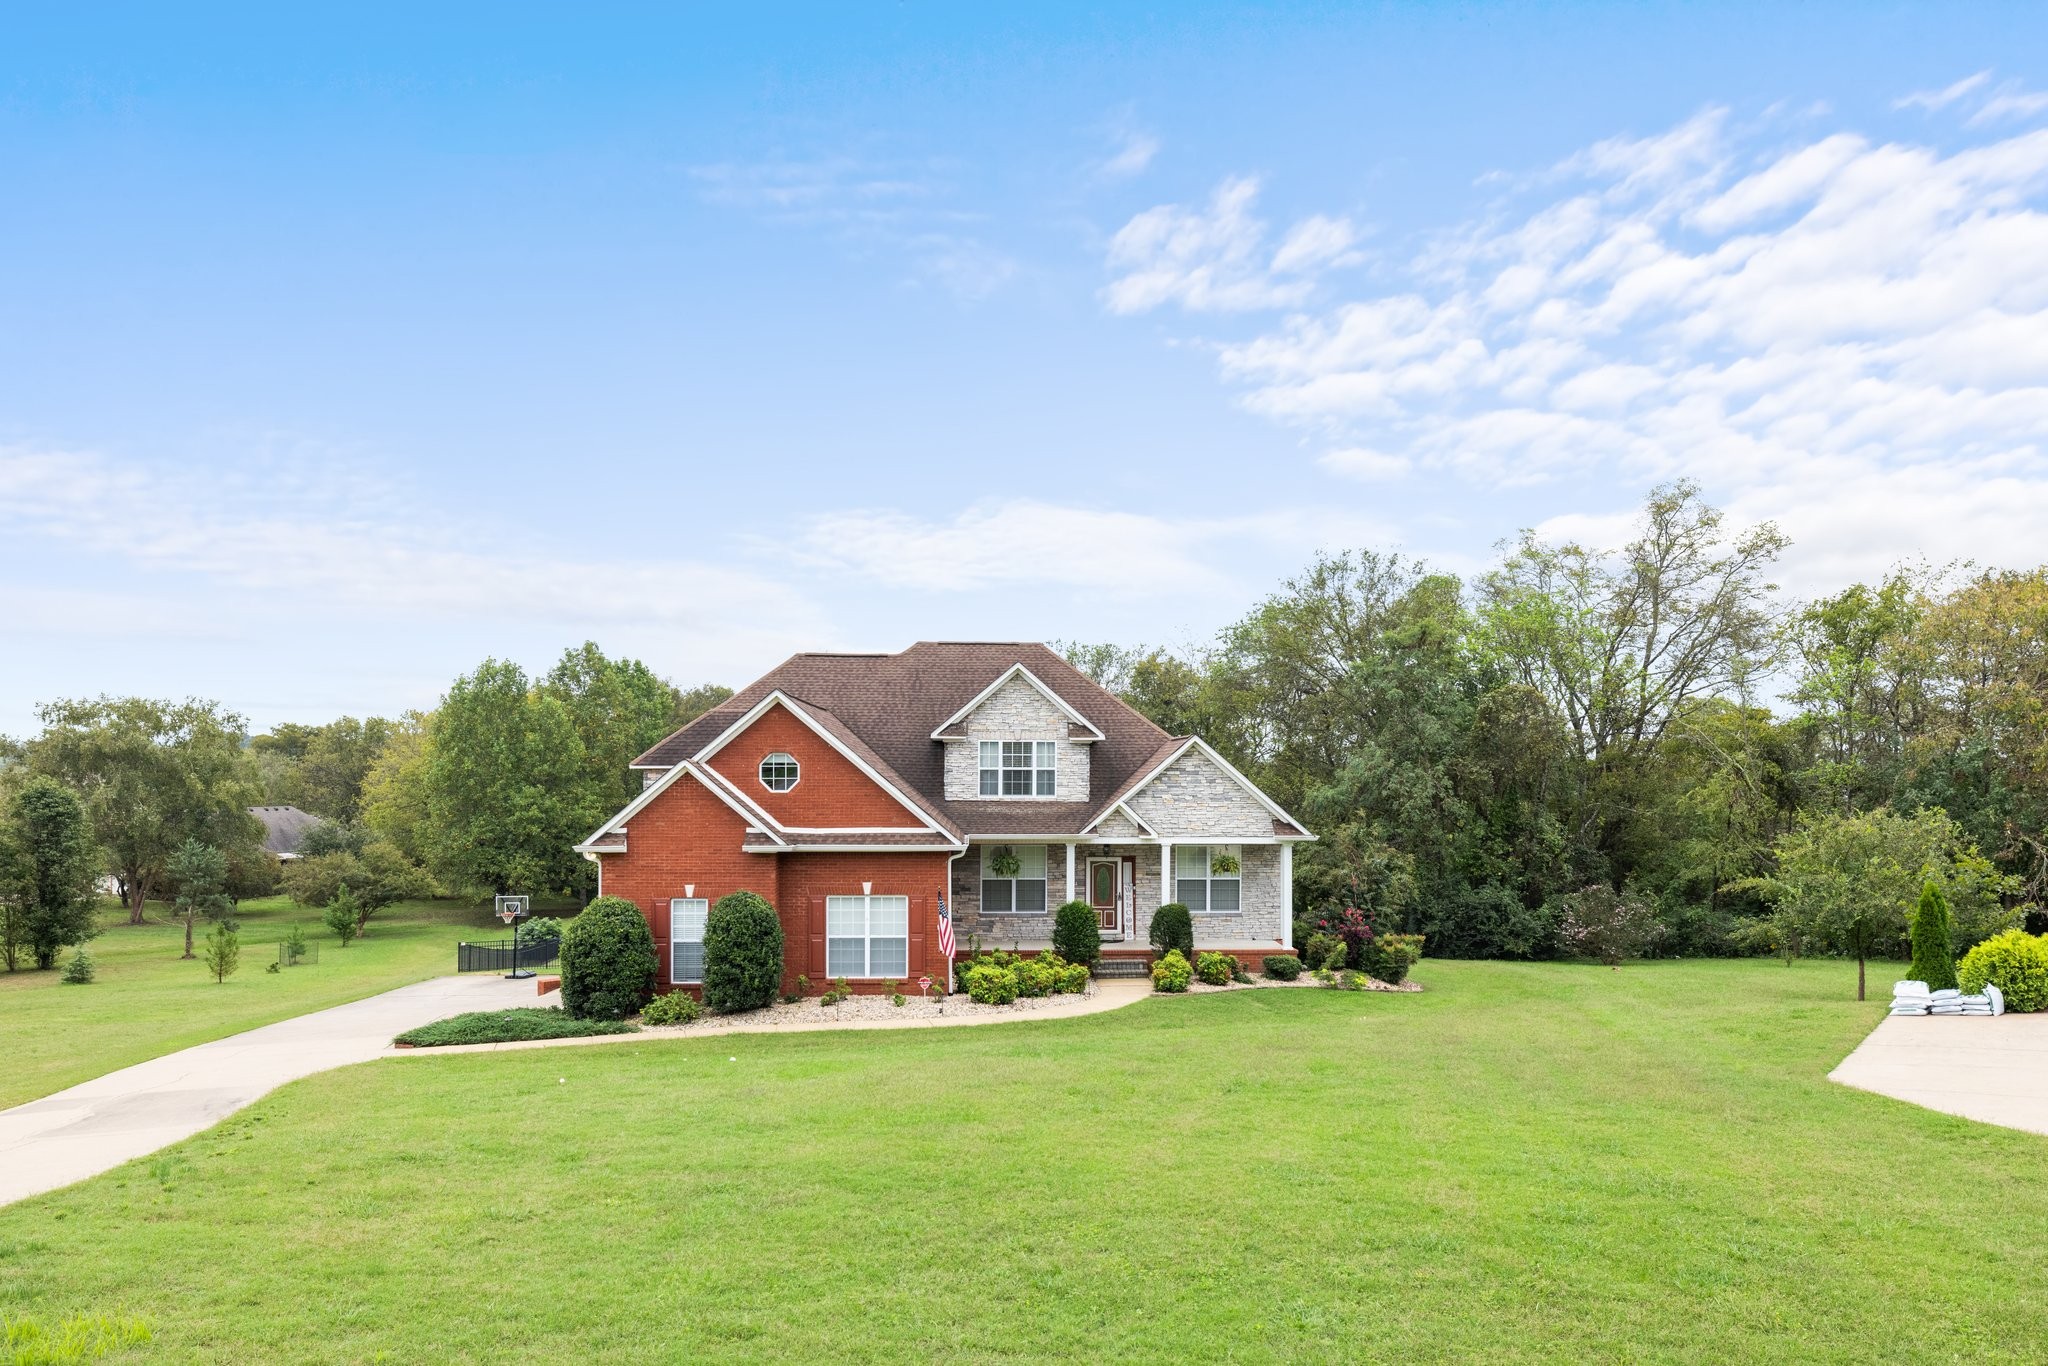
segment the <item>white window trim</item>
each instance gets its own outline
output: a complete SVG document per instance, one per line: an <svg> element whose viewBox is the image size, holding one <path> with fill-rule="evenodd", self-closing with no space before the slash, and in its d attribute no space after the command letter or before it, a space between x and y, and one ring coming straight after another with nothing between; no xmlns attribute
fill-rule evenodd
<svg viewBox="0 0 2048 1366"><path fill-rule="evenodd" d="M703 907L708 920L709 898L671 898L669 902L670 913L669 964L669 978L673 985L702 985L701 971L698 977L679 977L675 975L676 961L676 949L679 944L697 943L701 951L703 930L699 931L699 938L695 940L679 939L675 933L677 907L694 903Z"/></svg>
<svg viewBox="0 0 2048 1366"><path fill-rule="evenodd" d="M826 975L828 982L843 976L850 981L891 980L890 976L872 971L872 945L876 937L871 933L873 903L880 901L904 903L904 970L892 976L900 982L908 977L911 934L911 900L908 896L876 894L830 895L826 899ZM831 905L832 901L858 901L863 903L863 933L861 937L863 969L861 973L836 973L831 971L831 944L834 939L851 939L853 936L833 935L830 926Z"/></svg>
<svg viewBox="0 0 2048 1366"><path fill-rule="evenodd" d="M1182 882L1201 881L1204 885L1204 910L1190 912L1194 914L1216 916L1241 916L1243 912L1243 849L1235 844L1211 844L1199 845L1189 842L1173 845L1173 854L1175 861L1172 879L1173 900L1185 904L1181 892ZM1197 849L1203 850L1205 871L1201 878L1183 877L1178 870L1178 860L1183 850ZM1238 906L1231 910L1215 910L1213 904L1213 885L1218 882L1236 883L1238 890ZM1208 870L1218 851L1229 851L1239 860L1239 872L1234 875L1217 875Z"/></svg>
<svg viewBox="0 0 2048 1366"><path fill-rule="evenodd" d="M763 757L756 768L757 779L766 791L780 795L792 791L801 781L802 766L794 756L784 751L775 751ZM770 784L765 773L767 766L778 761L785 761L796 773L787 787L778 788Z"/></svg>
<svg viewBox="0 0 2048 1366"><path fill-rule="evenodd" d="M1039 737L1009 737L1002 739L980 738L967 742L974 745L976 762L976 799L1011 801L1057 801L1059 794L1058 763L1058 740ZM1032 746L1032 766L1028 769L1010 769L1003 766L1000 746L1005 744L1028 744ZM1025 794L1007 794L1000 791L1004 772L1030 772L1033 792ZM986 745L997 745L997 766L992 770L982 765L982 747ZM992 772L997 775L997 792L984 794L981 789L982 775ZM1037 776L1041 773L1049 773L1052 778L1052 792L1037 793ZM1051 760L1050 765L1040 766L1038 748L1042 745L1051 745Z"/></svg>
<svg viewBox="0 0 2048 1366"><path fill-rule="evenodd" d="M1050 884L1051 860L1048 847L1031 842L1010 842L982 846L980 886L978 890L978 904L981 915L1008 916L1015 915L1043 917L1052 915ZM1045 874L1038 878L1013 877L1009 878L995 877L988 872L988 859L995 849L1003 847L1018 848L1036 847L1045 851ZM1016 884L1021 882L1044 882L1043 905L1037 910L1016 910L1017 899ZM1011 883L1010 910L990 910L987 904L986 884L993 881Z"/></svg>

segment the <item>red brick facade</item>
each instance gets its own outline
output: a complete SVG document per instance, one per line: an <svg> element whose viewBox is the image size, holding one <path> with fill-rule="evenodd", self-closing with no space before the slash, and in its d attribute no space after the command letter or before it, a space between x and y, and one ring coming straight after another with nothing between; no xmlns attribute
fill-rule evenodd
<svg viewBox="0 0 2048 1366"><path fill-rule="evenodd" d="M626 852L599 854L601 893L633 900L650 921L660 958L659 987L670 990L669 901L692 893L711 902L740 889L756 892L775 905L785 933L784 992L794 991L798 974L808 976L813 993L826 989L824 897L859 894L871 882L873 895L902 895L910 900L909 970L902 979L909 992L920 973L943 974L936 933L936 898L946 887L948 852L900 851L742 853L746 823L700 780L686 773L628 820ZM817 779L802 824L881 825L878 808L862 793L849 794L845 808L830 808L825 800L839 785L829 764L812 762L821 749L907 820L908 814L799 723L791 722L811 743L800 750L798 737L779 730L755 744L752 730L714 757L714 764L739 782L742 768L756 798L767 796L750 772L761 756L780 748L796 756L805 770L793 797ZM880 981L852 981L855 991L881 991ZM797 816L778 809L777 818L797 822Z"/></svg>
<svg viewBox="0 0 2048 1366"><path fill-rule="evenodd" d="M780 706L771 708L711 758L709 765L733 782L745 795L782 825L800 829L835 828L888 828L917 829L926 824L790 712ZM760 783L759 766L766 755L787 752L799 762L800 776L794 789L775 794Z"/></svg>

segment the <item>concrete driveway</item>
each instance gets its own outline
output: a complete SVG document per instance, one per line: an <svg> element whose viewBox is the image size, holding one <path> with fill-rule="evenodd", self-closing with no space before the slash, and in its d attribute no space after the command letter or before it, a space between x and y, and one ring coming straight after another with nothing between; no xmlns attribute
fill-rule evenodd
<svg viewBox="0 0 2048 1366"><path fill-rule="evenodd" d="M539 1004L532 979L509 981L495 974L439 978L231 1036L117 1071L34 1102L0 1112L0 1205L76 1182L200 1132L284 1083L331 1068L385 1055L394 1034L461 1012Z"/></svg>
<svg viewBox="0 0 2048 1366"><path fill-rule="evenodd" d="M2048 1135L2048 1013L2006 1014L1997 1017L1889 1016L1829 1075L1831 1080L1940 1111L2007 1127Z"/></svg>

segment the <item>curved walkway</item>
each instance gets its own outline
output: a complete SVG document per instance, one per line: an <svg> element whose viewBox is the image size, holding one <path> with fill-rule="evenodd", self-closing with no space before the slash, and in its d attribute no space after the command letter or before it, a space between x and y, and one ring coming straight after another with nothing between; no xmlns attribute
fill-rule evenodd
<svg viewBox="0 0 2048 1366"><path fill-rule="evenodd" d="M1832 1081L1974 1120L2048 1135L2048 1014L2007 1014L1995 1017L1887 1016L1829 1076Z"/></svg>
<svg viewBox="0 0 2048 1366"><path fill-rule="evenodd" d="M734 1034L949 1027L1070 1017L1114 1009L1151 995L1149 981L1108 980L1096 983L1087 995L1048 1002L1027 1012L798 1023L730 1023L708 1028L656 1029L632 1034L411 1050L394 1049L390 1041L399 1033L465 1011L559 1004L559 992L536 999L532 982L487 974L434 979L196 1046L114 1072L0 1113L0 1205L72 1184L201 1132L281 1085L322 1071L384 1057L431 1057L455 1053L717 1037Z"/></svg>

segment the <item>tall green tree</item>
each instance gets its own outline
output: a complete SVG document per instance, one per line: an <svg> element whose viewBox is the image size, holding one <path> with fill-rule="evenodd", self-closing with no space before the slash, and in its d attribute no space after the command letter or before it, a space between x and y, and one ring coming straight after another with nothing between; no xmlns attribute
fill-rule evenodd
<svg viewBox="0 0 2048 1366"><path fill-rule="evenodd" d="M614 810L631 801L641 786L630 762L676 729L682 697L678 690L636 659L609 659L594 642L566 651L540 685L540 693L563 704L582 746L586 780L594 799Z"/></svg>
<svg viewBox="0 0 2048 1366"><path fill-rule="evenodd" d="M25 747L29 770L56 778L80 795L134 925L142 923L145 901L163 892L170 856L188 838L224 849L261 845L262 827L248 811L257 793L241 754L246 729L241 717L210 701L163 702L145 698L104 698L55 702L38 710L44 730Z"/></svg>
<svg viewBox="0 0 2048 1366"><path fill-rule="evenodd" d="M71 791L47 776L33 776L20 786L11 799L0 828L0 955L11 973L25 952L39 969L52 968L63 947L81 944L98 933L94 908L101 861L83 806Z"/></svg>
<svg viewBox="0 0 2048 1366"><path fill-rule="evenodd" d="M1913 912L1910 925L1911 959L1910 973L1914 979L1925 981L1932 990L1952 989L1957 986L1956 964L1949 910L1940 886L1931 877L1924 882L1919 900Z"/></svg>
<svg viewBox="0 0 2048 1366"><path fill-rule="evenodd" d="M423 774L430 862L450 884L499 892L581 892L589 885L588 866L571 847L611 811L609 791L599 792L592 782L588 758L567 705L558 697L531 685L518 665L489 658L472 673L455 680L430 728Z"/></svg>
<svg viewBox="0 0 2048 1366"><path fill-rule="evenodd" d="M1946 812L1930 808L1907 815L1880 808L1846 815L1830 811L1816 813L1774 843L1777 868L1771 876L1739 881L1730 890L1756 890L1772 902L1788 934L1809 948L1852 956L1857 959L1857 1000L1865 999L1867 961L1871 956L1905 957L1909 915L1927 881L1943 889L1960 949L2014 925L2018 915L2004 903L2018 889L2018 879L1998 871Z"/></svg>
<svg viewBox="0 0 2048 1366"><path fill-rule="evenodd" d="M184 959L194 959L193 928L195 919L202 916L216 925L230 921L234 904L228 893L229 870L227 857L223 852L197 839L189 839L171 856L167 870L169 884L174 893L174 909L184 926Z"/></svg>

